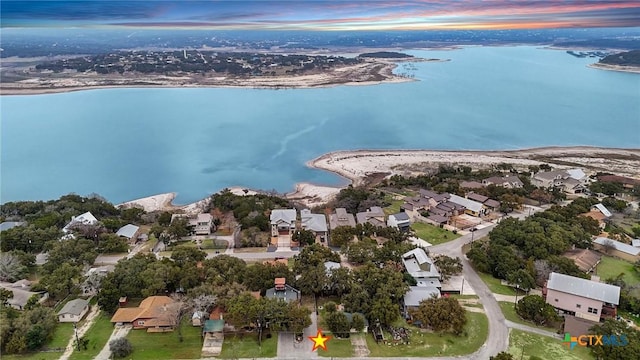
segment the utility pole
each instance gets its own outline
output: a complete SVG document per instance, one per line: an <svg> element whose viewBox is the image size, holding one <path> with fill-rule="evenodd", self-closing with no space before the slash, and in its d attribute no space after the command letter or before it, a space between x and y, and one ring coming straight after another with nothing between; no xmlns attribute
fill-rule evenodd
<svg viewBox="0 0 640 360"><path fill-rule="evenodd" d="M74 329L76 341L76 346L78 351L80 351L80 345L78 337L77 326L77 322L74 322Z"/></svg>
<svg viewBox="0 0 640 360"><path fill-rule="evenodd" d="M462 283L460 295L463 295L464 283L464 276L462 279Z"/></svg>

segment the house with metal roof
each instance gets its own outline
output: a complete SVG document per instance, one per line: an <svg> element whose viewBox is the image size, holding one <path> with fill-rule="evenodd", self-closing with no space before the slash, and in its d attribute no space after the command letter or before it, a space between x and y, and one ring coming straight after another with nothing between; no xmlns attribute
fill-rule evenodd
<svg viewBox="0 0 640 360"><path fill-rule="evenodd" d="M395 214L389 215L387 222L387 226L391 227L395 227L401 231L405 232L409 230L411 224L410 219L407 213L403 212L400 212Z"/></svg>
<svg viewBox="0 0 640 360"><path fill-rule="evenodd" d="M276 298L288 302L298 301L301 299L301 295L300 291L292 287L286 283L286 278L275 278L274 283L274 287L266 290L265 297L268 298Z"/></svg>
<svg viewBox="0 0 640 360"><path fill-rule="evenodd" d="M5 231L15 227L24 225L26 223L24 222L6 221L1 223L0 224L0 232L3 231Z"/></svg>
<svg viewBox="0 0 640 360"><path fill-rule="evenodd" d="M313 231L318 239L323 243L326 239L328 230L326 216L323 214L317 214L311 213L310 209L304 209L300 211L301 219L301 225L302 229Z"/></svg>
<svg viewBox="0 0 640 360"><path fill-rule="evenodd" d="M453 194L451 194L449 200L451 202L459 205L464 207L467 214L474 216L480 216L484 215L485 210L484 205L480 202L476 201Z"/></svg>
<svg viewBox="0 0 640 360"><path fill-rule="evenodd" d="M410 318L409 311L413 309L417 309L422 301L432 298L440 298L440 289L433 287L411 286L408 292L403 296L404 313L406 318Z"/></svg>
<svg viewBox="0 0 640 360"><path fill-rule="evenodd" d="M606 254L614 256L631 262L635 262L640 260L640 248L615 240L603 237L598 237L593 241L594 245L594 249L598 250Z"/></svg>
<svg viewBox="0 0 640 360"><path fill-rule="evenodd" d="M279 234L286 235L291 235L294 230L295 230L296 226L297 213L295 209L273 209L270 214L271 234L273 237L277 237Z"/></svg>
<svg viewBox="0 0 640 360"><path fill-rule="evenodd" d="M98 220L93 216L91 212L86 212L82 214L77 216L72 216L71 220L62 230L66 233L70 233L73 229L74 226L81 225L94 225L98 223Z"/></svg>
<svg viewBox="0 0 640 360"><path fill-rule="evenodd" d="M425 251L421 248L416 248L402 255L402 261L406 270L417 282L417 286L441 288L440 280L441 276L433 260L428 257Z"/></svg>
<svg viewBox="0 0 640 360"><path fill-rule="evenodd" d="M612 213L601 203L599 203L592 206L591 210L595 211L599 211L605 218L608 218L612 216Z"/></svg>
<svg viewBox="0 0 640 360"><path fill-rule="evenodd" d="M139 227L132 224L127 224L119 229L116 233L117 236L126 238L129 240L135 240L138 234L139 228Z"/></svg>
<svg viewBox="0 0 640 360"><path fill-rule="evenodd" d="M620 287L612 285L553 272L549 276L549 278L543 289L543 296L546 302L562 312L581 318L593 321L599 321L603 317L616 317L616 308L619 303L620 293Z"/></svg>
<svg viewBox="0 0 640 360"><path fill-rule="evenodd" d="M62 309L57 313L59 322L79 322L89 310L89 301L82 299L75 299L66 303Z"/></svg>

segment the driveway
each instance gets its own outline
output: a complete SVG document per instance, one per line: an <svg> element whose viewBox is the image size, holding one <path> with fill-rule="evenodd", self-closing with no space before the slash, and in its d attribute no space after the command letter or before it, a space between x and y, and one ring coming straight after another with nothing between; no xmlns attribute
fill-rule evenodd
<svg viewBox="0 0 640 360"><path fill-rule="evenodd" d="M308 336L315 336L317 333L317 317L315 313L311 313L311 317L312 323L309 327L305 328L301 342L296 342L292 332L280 332L278 336L277 359L310 359L318 357L317 350L312 352L313 342L309 340Z"/></svg>
<svg viewBox="0 0 640 360"><path fill-rule="evenodd" d="M92 326L100 312L99 306L94 305L86 316L84 323L81 327L77 329L77 338L83 337L88 330ZM60 360L67 360L75 349L74 344L76 336L74 332L63 354L60 358Z"/></svg>
<svg viewBox="0 0 640 360"><path fill-rule="evenodd" d="M113 340L126 336L132 328L132 326L129 325L125 326L115 326L115 327L110 337L105 345L98 355L93 360L110 360L111 356L111 352L109 347L109 343Z"/></svg>

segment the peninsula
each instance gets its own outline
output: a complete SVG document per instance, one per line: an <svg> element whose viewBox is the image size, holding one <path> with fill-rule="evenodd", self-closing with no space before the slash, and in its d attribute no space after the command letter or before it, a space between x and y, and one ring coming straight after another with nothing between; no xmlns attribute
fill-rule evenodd
<svg viewBox="0 0 640 360"><path fill-rule="evenodd" d="M591 67L606 70L620 71L627 72L640 73L640 50L633 50L631 51L623 52L609 55L603 58L597 63L591 65Z"/></svg>
<svg viewBox="0 0 640 360"><path fill-rule="evenodd" d="M95 88L116 87L221 87L278 88L304 88L343 85L366 85L384 82L399 82L412 81L412 76L405 74L394 74L393 70L398 62L442 61L438 59L420 59L406 54L385 52L364 54L356 57L324 55L277 54L202 50L155 51L147 50L129 50L97 55L62 57L51 60L36 59L32 61L5 59L0 88L3 95L62 92Z"/></svg>

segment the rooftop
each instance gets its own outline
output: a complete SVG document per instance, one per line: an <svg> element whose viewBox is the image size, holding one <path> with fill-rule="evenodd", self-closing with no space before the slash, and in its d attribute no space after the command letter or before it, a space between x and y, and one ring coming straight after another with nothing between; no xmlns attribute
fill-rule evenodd
<svg viewBox="0 0 640 360"><path fill-rule="evenodd" d="M603 214L607 218L612 216L612 214L602 203L598 203L593 206L595 208Z"/></svg>
<svg viewBox="0 0 640 360"><path fill-rule="evenodd" d="M440 275L435 265L422 248L416 248L402 255L402 261L408 273L415 278L439 278Z"/></svg>
<svg viewBox="0 0 640 360"><path fill-rule="evenodd" d="M296 209L275 209L271 211L270 218L271 224L275 224L279 222L285 222L289 224L295 223L297 216Z"/></svg>
<svg viewBox="0 0 640 360"><path fill-rule="evenodd" d="M68 314L76 315L77 316L81 314L83 310L87 307L89 303L87 300L81 299L75 299L66 303L62 309L57 313L57 315Z"/></svg>
<svg viewBox="0 0 640 360"><path fill-rule="evenodd" d="M604 245L606 242L611 241L612 245L614 246L616 250L635 256L637 256L640 252L640 248L637 248L631 245L620 242L619 241L602 237L598 237L594 242L594 243L605 246Z"/></svg>
<svg viewBox="0 0 640 360"><path fill-rule="evenodd" d="M301 224L302 228L316 232L327 232L327 225L326 216L323 214L314 214L310 212L311 211L306 209L301 211Z"/></svg>
<svg viewBox="0 0 640 360"><path fill-rule="evenodd" d="M139 229L139 227L132 224L127 224L119 229L116 233L116 235L125 237L131 239L136 233Z"/></svg>
<svg viewBox="0 0 640 360"><path fill-rule="evenodd" d="M434 287L425 287L411 286L409 291L404 295L404 302L405 306L410 307L408 306L415 307L419 306L420 302L424 300L429 299L434 296L438 298L440 297L440 292L438 288Z"/></svg>
<svg viewBox="0 0 640 360"><path fill-rule="evenodd" d="M483 208L483 204L479 202L464 198L457 195L451 194L449 200L449 201L462 206L474 212L478 212L479 213Z"/></svg>
<svg viewBox="0 0 640 360"><path fill-rule="evenodd" d="M547 283L547 288L553 290L591 299L598 300L607 303L619 305L620 287L589 280L552 272Z"/></svg>

